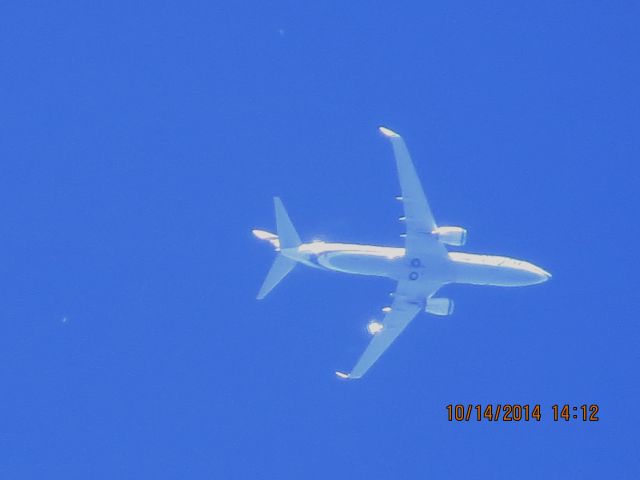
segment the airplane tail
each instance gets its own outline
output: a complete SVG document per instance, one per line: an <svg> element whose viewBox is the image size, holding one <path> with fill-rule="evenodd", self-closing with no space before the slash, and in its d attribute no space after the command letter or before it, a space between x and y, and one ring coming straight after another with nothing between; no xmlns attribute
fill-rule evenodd
<svg viewBox="0 0 640 480"><path fill-rule="evenodd" d="M280 243L280 249L296 248L302 243L290 219L282 202L279 197L274 197L274 202L276 219L277 231Z"/></svg>
<svg viewBox="0 0 640 480"><path fill-rule="evenodd" d="M274 197L274 201L277 231L277 235L266 231L258 230L253 230L253 233L257 238L268 241L273 245L278 253L263 283L257 296L257 299L264 299L268 294L295 266L297 261L283 254L282 250L297 248L301 243L300 239L279 197Z"/></svg>

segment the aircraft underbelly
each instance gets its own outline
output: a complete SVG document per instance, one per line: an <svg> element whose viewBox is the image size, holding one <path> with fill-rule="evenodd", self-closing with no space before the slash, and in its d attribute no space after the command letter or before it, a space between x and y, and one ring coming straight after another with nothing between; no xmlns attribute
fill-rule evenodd
<svg viewBox="0 0 640 480"><path fill-rule="evenodd" d="M329 269L346 273L364 275L390 277L395 279L397 267L396 259L378 255L359 252L331 252L323 254L318 257L318 262L323 266Z"/></svg>
<svg viewBox="0 0 640 480"><path fill-rule="evenodd" d="M541 282L540 277L532 273L525 270L496 266L469 264L457 264L456 269L456 283L462 283L480 285L507 286L523 286L535 284Z"/></svg>

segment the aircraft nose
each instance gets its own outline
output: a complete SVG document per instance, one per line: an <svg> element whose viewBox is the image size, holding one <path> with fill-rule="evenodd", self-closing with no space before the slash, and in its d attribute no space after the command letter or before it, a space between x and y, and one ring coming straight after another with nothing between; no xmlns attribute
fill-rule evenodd
<svg viewBox="0 0 640 480"><path fill-rule="evenodd" d="M527 273L530 279L530 282L534 284L546 282L550 279L552 275L548 272L541 268L533 264L527 262L524 266L524 269Z"/></svg>
<svg viewBox="0 0 640 480"><path fill-rule="evenodd" d="M548 281L552 276L552 274L538 267L535 268L535 273L537 274L539 279L539 283L542 283Z"/></svg>

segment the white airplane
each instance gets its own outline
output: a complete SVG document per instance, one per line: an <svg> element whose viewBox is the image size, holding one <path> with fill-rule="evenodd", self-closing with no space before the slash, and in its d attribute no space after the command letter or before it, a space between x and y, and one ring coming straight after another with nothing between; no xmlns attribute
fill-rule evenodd
<svg viewBox="0 0 640 480"><path fill-rule="evenodd" d="M406 224L405 248L315 241L311 243L302 243L280 199L274 197L277 235L263 230L252 230L255 236L272 244L278 254L257 296L261 300L299 263L315 268L354 274L386 277L397 281L392 304L382 309L385 315L382 321L371 321L366 328L373 338L350 373L335 372L340 378L351 379L361 378L422 309L434 315L451 315L455 303L450 299L433 297L443 285L453 283L502 286L508 287L532 285L547 281L552 275L529 262L500 256L484 255L447 251L444 245L461 246L465 244L467 233L464 228L452 226L437 226L403 139L397 133L380 126L380 132L390 139L394 151L402 194L398 199L402 201L405 215L399 219Z"/></svg>

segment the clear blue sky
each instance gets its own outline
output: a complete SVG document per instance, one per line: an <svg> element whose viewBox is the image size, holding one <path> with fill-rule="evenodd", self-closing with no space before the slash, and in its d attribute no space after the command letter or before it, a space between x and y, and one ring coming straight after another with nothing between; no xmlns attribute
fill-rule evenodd
<svg viewBox="0 0 640 480"><path fill-rule="evenodd" d="M14 2L0 6L0 247L0 384L0 477L9 479L164 478L583 479L640 478L639 404L638 209L640 8L633 2L345 2L184 2ZM532 261L555 274L549 283L519 290L449 286L441 293L456 300L456 313L448 319L421 315L361 382L339 382L332 371L351 368L367 341L363 325L385 305L393 284L381 279L359 278L298 268L263 303L254 300L274 253L250 234L251 227L274 228L271 196L281 195L302 238L401 245L397 181L390 146L375 130L382 123L405 136L439 223L469 228L468 251L508 255ZM446 420L446 403L541 403L546 416L541 423L451 423ZM553 423L549 405L599 403L600 423Z"/></svg>

